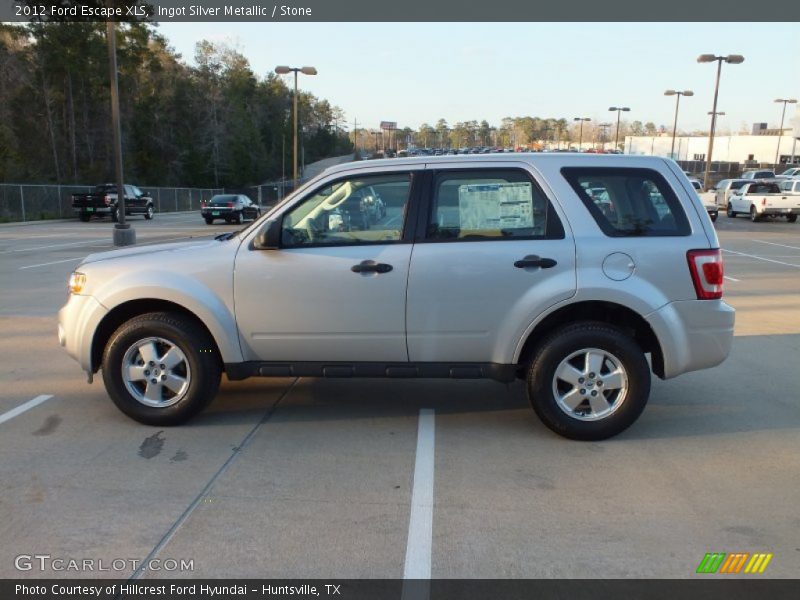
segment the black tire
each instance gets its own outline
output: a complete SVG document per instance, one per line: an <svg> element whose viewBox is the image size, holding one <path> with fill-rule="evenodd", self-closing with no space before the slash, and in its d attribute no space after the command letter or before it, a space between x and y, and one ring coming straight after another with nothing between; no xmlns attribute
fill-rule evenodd
<svg viewBox="0 0 800 600"><path fill-rule="evenodd" d="M165 312L154 312L135 317L124 323L114 332L104 350L102 365L104 384L111 399L121 411L133 419L147 425L166 426L178 425L187 421L205 408L214 399L219 386L222 369L220 359L213 341L202 327L193 320L181 315ZM160 407L149 406L136 399L128 389L123 379L122 368L126 352L139 341L150 337L161 338L176 346L184 355L189 368L188 386L184 394L172 405Z"/></svg>
<svg viewBox="0 0 800 600"><path fill-rule="evenodd" d="M152 220L154 216L154 209L152 205L148 205L146 211L143 217L147 220Z"/></svg>
<svg viewBox="0 0 800 600"><path fill-rule="evenodd" d="M111 216L112 222L118 222L119 212L117 208L112 208L111 211Z"/></svg>
<svg viewBox="0 0 800 600"><path fill-rule="evenodd" d="M238 212L235 216L232 221L236 224L241 224L242 222L242 212Z"/></svg>
<svg viewBox="0 0 800 600"><path fill-rule="evenodd" d="M761 220L759 216L755 207L751 205L749 214L750 216L750 220L753 222L757 222Z"/></svg>
<svg viewBox="0 0 800 600"><path fill-rule="evenodd" d="M787 221L790 223L795 223L797 220L798 216L794 214L790 215L787 215Z"/></svg>
<svg viewBox="0 0 800 600"><path fill-rule="evenodd" d="M544 424L553 431L567 438L586 441L601 440L614 436L625 430L639 417L646 405L649 396L651 379L649 367L643 351L635 341L616 327L601 322L585 321L565 326L553 332L541 344L535 353L528 370L527 382L529 398L534 410ZM555 373L560 364L572 354L583 349L597 349L613 355L624 369L627 379L627 392L618 405L608 416L595 420L584 420L569 414L559 406L554 391Z"/></svg>
<svg viewBox="0 0 800 600"><path fill-rule="evenodd" d="M730 202L727 204L726 213L727 217L731 218L735 218L737 214L737 213L733 211L732 205Z"/></svg>
<svg viewBox="0 0 800 600"><path fill-rule="evenodd" d="M213 218L209 217L205 217L204 219L206 224L208 225L212 225L214 220Z"/></svg>
<svg viewBox="0 0 800 600"><path fill-rule="evenodd" d="M88 222L90 221L91 215L88 213L81 212L80 214L79 212L79 218L81 222Z"/></svg>
<svg viewBox="0 0 800 600"><path fill-rule="evenodd" d="M718 217L718 213L716 212L714 212L709 215L712 222L716 222L716 221Z"/></svg>

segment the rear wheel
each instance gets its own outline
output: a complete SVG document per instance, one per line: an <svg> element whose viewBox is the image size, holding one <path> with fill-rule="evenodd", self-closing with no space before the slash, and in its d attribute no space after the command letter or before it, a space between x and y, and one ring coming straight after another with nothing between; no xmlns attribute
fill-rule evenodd
<svg viewBox="0 0 800 600"><path fill-rule="evenodd" d="M755 206L751 205L750 210L750 219L752 222L756 222L760 220L760 218L758 214Z"/></svg>
<svg viewBox="0 0 800 600"><path fill-rule="evenodd" d="M113 222L117 222L119 217L119 212L117 208L112 208L111 213L111 218Z"/></svg>
<svg viewBox="0 0 800 600"><path fill-rule="evenodd" d="M732 203L728 202L726 212L727 217L731 218L735 218L737 213L733 210Z"/></svg>
<svg viewBox="0 0 800 600"><path fill-rule="evenodd" d="M201 411L215 397L221 377L221 364L213 342L205 331L194 321L184 316L165 312L156 312L138 316L121 325L113 334L104 351L102 366L105 387L112 400L120 410L133 419L149 425L168 426L183 423Z"/></svg>
<svg viewBox="0 0 800 600"><path fill-rule="evenodd" d="M716 222L718 215L718 213L716 212L711 212L713 213L709 213L710 218L712 222Z"/></svg>
<svg viewBox="0 0 800 600"><path fill-rule="evenodd" d="M80 221L85 222L89 222L91 217L92 216L88 213L83 212L79 214L79 217Z"/></svg>
<svg viewBox="0 0 800 600"><path fill-rule="evenodd" d="M565 437L578 440L601 440L614 436L626 429L639 417L648 400L650 388L650 371L644 354L636 342L617 328L604 323L587 321L572 324L555 331L540 346L530 365L527 378L529 398L536 413L547 427Z"/></svg>
<svg viewBox="0 0 800 600"><path fill-rule="evenodd" d="M795 223L797 220L798 216L793 214L791 215L787 215L787 221L790 223Z"/></svg>
<svg viewBox="0 0 800 600"><path fill-rule="evenodd" d="M204 219L207 225L212 225L214 219L209 217L205 217Z"/></svg>
<svg viewBox="0 0 800 600"><path fill-rule="evenodd" d="M152 220L154 216L154 210L152 205L148 205L150 206L147 206L146 212L144 216L146 220Z"/></svg>
<svg viewBox="0 0 800 600"><path fill-rule="evenodd" d="M233 219L233 222L237 224L241 224L242 222L242 212L238 212Z"/></svg>

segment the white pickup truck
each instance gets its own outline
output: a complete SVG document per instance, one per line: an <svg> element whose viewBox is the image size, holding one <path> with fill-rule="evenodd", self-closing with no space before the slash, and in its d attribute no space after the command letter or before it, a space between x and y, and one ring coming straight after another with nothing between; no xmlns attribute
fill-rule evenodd
<svg viewBox="0 0 800 600"><path fill-rule="evenodd" d="M766 181L757 181L743 185L740 189L734 191L730 196L727 208L727 216L732 218L742 213L748 214L753 222L759 221L768 216L785 216L788 222L796 222L798 214L800 214L800 196L786 194L782 192L778 183Z"/></svg>

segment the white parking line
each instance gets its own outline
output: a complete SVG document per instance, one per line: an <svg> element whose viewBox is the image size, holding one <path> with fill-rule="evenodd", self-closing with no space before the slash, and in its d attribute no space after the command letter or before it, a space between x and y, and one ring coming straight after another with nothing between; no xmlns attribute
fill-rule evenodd
<svg viewBox="0 0 800 600"><path fill-rule="evenodd" d="M725 274L724 279L735 282L740 282L740 279L734 278L726 275Z"/></svg>
<svg viewBox="0 0 800 600"><path fill-rule="evenodd" d="M5 254L40 250L64 247L87 245L94 243L105 238L97 238L90 240L86 240L78 242L64 243L56 244L34 247L18 248L10 250L3 250L0 254Z"/></svg>
<svg viewBox="0 0 800 600"><path fill-rule="evenodd" d="M0 416L0 424L4 423L52 398L52 395L40 395L35 398L1 415Z"/></svg>
<svg viewBox="0 0 800 600"><path fill-rule="evenodd" d="M788 263L754 255L725 249L723 248L723 252L727 252L732 254L746 257L764 261L783 265L796 268L800 268L800 265L796 264Z"/></svg>
<svg viewBox="0 0 800 600"><path fill-rule="evenodd" d="M19 267L19 270L23 270L35 268L57 264L81 260L86 256L77 257L61 260L38 264Z"/></svg>
<svg viewBox="0 0 800 600"><path fill-rule="evenodd" d="M752 241L764 244L766 244L783 247L787 248L800 250L800 247L796 246L789 245L771 242L761 240L757 240L753 239Z"/></svg>
<svg viewBox="0 0 800 600"><path fill-rule="evenodd" d="M435 430L434 409L421 409L419 416L418 433L407 546L403 579L431 579L432 524L434 495L434 464Z"/></svg>

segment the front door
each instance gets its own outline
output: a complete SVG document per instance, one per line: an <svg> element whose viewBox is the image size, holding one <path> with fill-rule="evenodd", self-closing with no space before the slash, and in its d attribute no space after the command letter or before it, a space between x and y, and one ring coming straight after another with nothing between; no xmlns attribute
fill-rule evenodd
<svg viewBox="0 0 800 600"><path fill-rule="evenodd" d="M234 279L235 308L241 344L248 360L283 361L408 361L405 332L406 287L412 245L405 218L411 193L413 174L409 170L344 176L322 184L281 215L281 248L277 250L258 250L242 246L237 255ZM372 187L386 204L385 214L377 218L362 218L369 208L365 203L364 189Z"/></svg>

